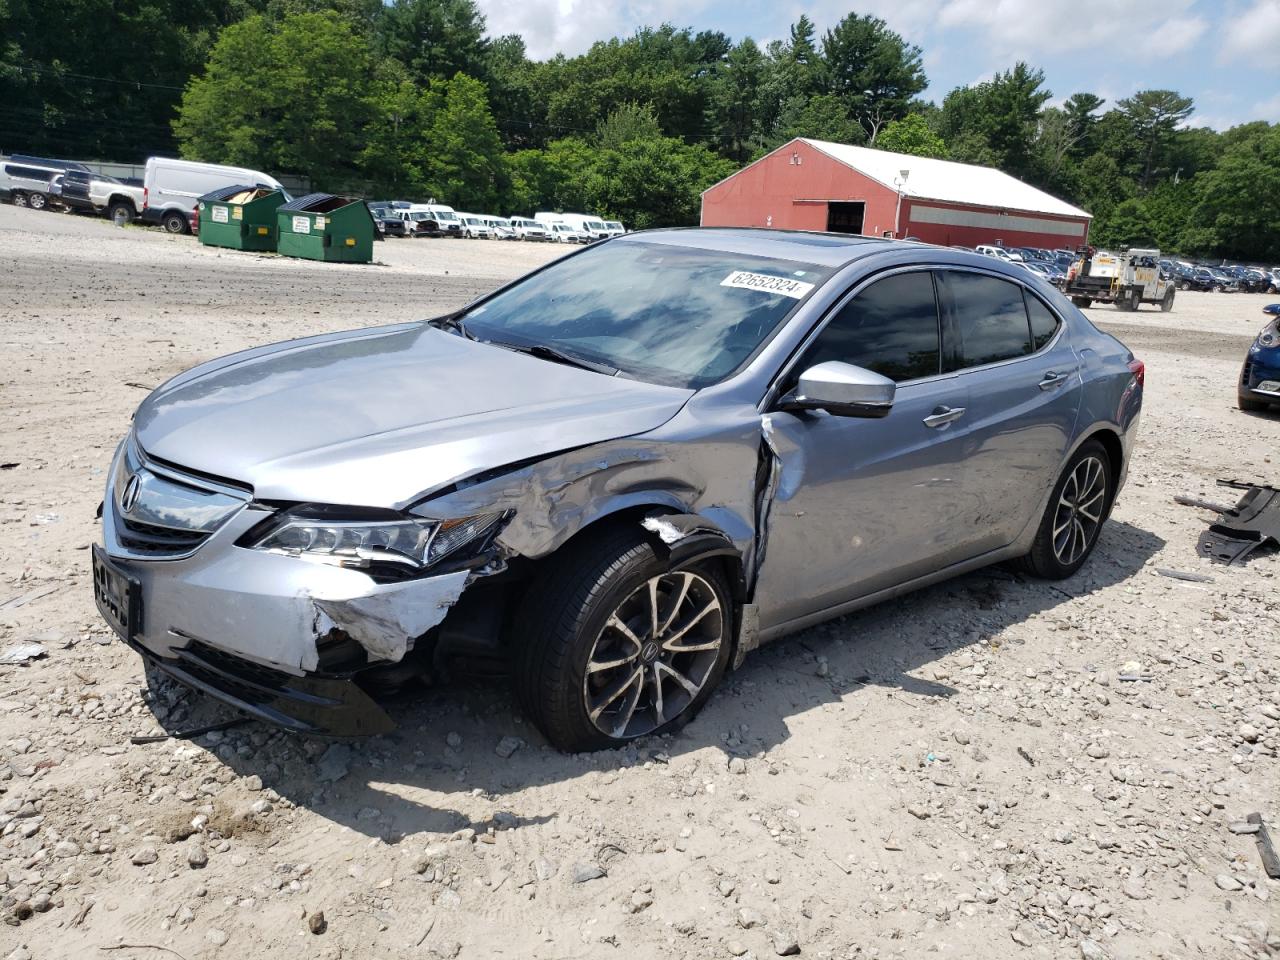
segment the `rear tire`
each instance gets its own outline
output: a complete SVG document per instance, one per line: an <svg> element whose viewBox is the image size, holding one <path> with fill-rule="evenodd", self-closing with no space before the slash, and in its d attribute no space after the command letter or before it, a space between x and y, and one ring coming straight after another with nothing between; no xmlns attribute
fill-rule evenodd
<svg viewBox="0 0 1280 960"><path fill-rule="evenodd" d="M11 195L11 200L14 206L19 207L28 207L27 195L19 191L14 191Z"/></svg>
<svg viewBox="0 0 1280 960"><path fill-rule="evenodd" d="M568 753L615 747L634 739L676 730L694 717L720 681L730 660L735 608L719 562L673 568L639 529L618 525L570 546L550 570L531 585L517 621L514 685L523 709L554 746Z"/></svg>
<svg viewBox="0 0 1280 960"><path fill-rule="evenodd" d="M122 211L124 216L125 222L131 222L136 218L136 213L132 204L124 201L117 201L109 205L106 210L106 218L113 221L117 218L117 214Z"/></svg>
<svg viewBox="0 0 1280 960"><path fill-rule="evenodd" d="M172 234L180 234L189 232L190 228L186 215L179 211L169 211L164 214L161 221L161 225L166 232Z"/></svg>
<svg viewBox="0 0 1280 960"><path fill-rule="evenodd" d="M1088 308L1092 305L1093 301L1091 298L1079 296L1073 296L1071 299L1072 303L1079 308L1083 309Z"/></svg>
<svg viewBox="0 0 1280 960"><path fill-rule="evenodd" d="M1114 492L1114 474L1116 469L1102 444L1095 439L1085 442L1069 460L1054 488L1031 550L1020 563L1026 571L1044 579L1057 580L1071 577L1083 566L1095 547L1103 524L1108 517Z"/></svg>

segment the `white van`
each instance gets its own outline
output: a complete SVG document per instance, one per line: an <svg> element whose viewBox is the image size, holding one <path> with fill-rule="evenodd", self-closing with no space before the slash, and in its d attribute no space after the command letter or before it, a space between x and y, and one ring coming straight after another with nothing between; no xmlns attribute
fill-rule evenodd
<svg viewBox="0 0 1280 960"><path fill-rule="evenodd" d="M565 223L578 232L586 235L592 240L606 239L611 235L603 220L596 216L577 213L565 213L559 215L561 222Z"/></svg>
<svg viewBox="0 0 1280 960"><path fill-rule="evenodd" d="M492 231L485 219L478 215L464 212L458 212L457 217L461 221L463 237L475 239L488 239L492 237Z"/></svg>
<svg viewBox="0 0 1280 960"><path fill-rule="evenodd" d="M458 215L453 208L442 204L430 203L426 204L413 204L408 208L412 212L423 212L430 213L439 226L439 235L457 238L463 236L463 225Z"/></svg>
<svg viewBox="0 0 1280 960"><path fill-rule="evenodd" d="M547 228L544 224L530 218L517 216L510 216L508 220L517 239L545 241L550 239Z"/></svg>
<svg viewBox="0 0 1280 960"><path fill-rule="evenodd" d="M169 233L184 233L190 231L189 216L195 209L198 198L216 189L237 185L258 186L283 190L281 184L269 175L252 169L158 157L150 157L145 165L142 221L161 226Z"/></svg>

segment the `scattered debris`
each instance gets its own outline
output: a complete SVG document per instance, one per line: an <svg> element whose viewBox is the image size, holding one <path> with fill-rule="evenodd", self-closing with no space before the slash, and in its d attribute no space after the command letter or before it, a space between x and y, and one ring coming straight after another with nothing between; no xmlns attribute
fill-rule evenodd
<svg viewBox="0 0 1280 960"><path fill-rule="evenodd" d="M24 663L36 659L44 657L46 653L45 647L38 643L20 643L8 647L0 652L0 664L11 665Z"/></svg>
<svg viewBox="0 0 1280 960"><path fill-rule="evenodd" d="M1267 544L1280 548L1280 488L1234 481L1219 480L1218 485L1246 491L1235 507L1220 511L1219 519L1202 534L1197 548L1199 555L1213 561L1229 565L1242 561L1259 547Z"/></svg>
<svg viewBox="0 0 1280 960"><path fill-rule="evenodd" d="M1275 879L1280 879L1280 857L1260 813L1252 813L1247 816L1246 821L1257 826L1255 838L1264 869L1268 877Z"/></svg>
<svg viewBox="0 0 1280 960"><path fill-rule="evenodd" d="M180 740L187 740L213 732L226 730L243 725L249 722L248 716L182 731L176 731L158 735L132 736L129 741L135 745L140 745L163 742L171 739Z"/></svg>
<svg viewBox="0 0 1280 960"><path fill-rule="evenodd" d="M510 736L503 736L495 748L495 753L499 758L508 759L518 750L524 746L524 742L521 738Z"/></svg>
<svg viewBox="0 0 1280 960"><path fill-rule="evenodd" d="M1023 759L1030 765L1034 767L1037 764L1030 754L1022 747L1018 746L1016 749L1019 756Z"/></svg>
<svg viewBox="0 0 1280 960"><path fill-rule="evenodd" d="M1161 567L1156 567L1155 572L1162 576L1183 581L1199 583L1207 583L1214 582L1214 578L1203 574Z"/></svg>
<svg viewBox="0 0 1280 960"><path fill-rule="evenodd" d="M314 935L319 935L325 932L327 928L327 923L323 911L316 911L308 916L307 921L307 925L310 932Z"/></svg>

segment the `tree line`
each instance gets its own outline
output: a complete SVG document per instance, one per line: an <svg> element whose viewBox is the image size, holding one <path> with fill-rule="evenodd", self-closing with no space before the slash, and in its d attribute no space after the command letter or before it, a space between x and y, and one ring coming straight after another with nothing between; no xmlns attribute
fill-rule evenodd
<svg viewBox="0 0 1280 960"><path fill-rule="evenodd" d="M797 135L998 167L1094 213L1091 237L1098 245L1154 245L1192 255L1280 261L1280 126L1258 121L1220 131L1188 126L1195 103L1173 90L1145 90L1110 104L1086 90L1056 100L1041 71L1020 61L989 80L950 91L937 104L921 98L928 85L921 52L874 16L850 14L823 32L802 15L784 39L766 44L667 24L596 43L581 56L531 60L520 36L487 37L485 20L472 0L18 0L0 2L0 150L135 162L148 154L179 151L188 157L310 176L318 188L382 197L435 198L472 210L587 209L639 227L697 222L701 190Z"/></svg>

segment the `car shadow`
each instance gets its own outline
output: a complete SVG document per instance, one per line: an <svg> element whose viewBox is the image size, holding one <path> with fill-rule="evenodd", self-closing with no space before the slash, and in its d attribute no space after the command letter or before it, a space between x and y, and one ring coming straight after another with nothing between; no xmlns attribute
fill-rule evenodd
<svg viewBox="0 0 1280 960"><path fill-rule="evenodd" d="M879 686L908 701L951 697L956 691L943 671L926 669L947 654L995 638L1024 643L1010 628L1050 614L1063 604L1118 585L1137 575L1165 544L1161 538L1132 524L1111 520L1088 564L1075 577L1054 583L1027 578L1009 565L990 567L807 629L750 654L742 667L728 676L695 721L676 734L634 742L620 749L577 755L559 754L521 715L504 681L460 679L392 700L386 705L398 728L390 734L362 741L337 741L291 734L254 722L198 738L240 777L259 776L265 788L335 823L391 843L416 834L447 836L468 828L480 834L551 821L559 815L552 801L531 788L651 764L711 747L726 756L758 757L789 738L789 719L834 700L856 705L860 691ZM169 680L153 681L148 702L164 730L175 731L234 718L236 713ZM497 804L493 815L479 821L450 806L450 798L467 792Z"/></svg>

